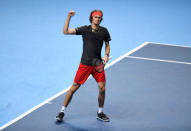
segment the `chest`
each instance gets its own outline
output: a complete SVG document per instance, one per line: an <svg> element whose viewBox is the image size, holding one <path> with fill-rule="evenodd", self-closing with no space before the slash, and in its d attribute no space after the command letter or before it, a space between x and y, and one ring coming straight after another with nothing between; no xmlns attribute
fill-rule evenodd
<svg viewBox="0 0 191 131"><path fill-rule="evenodd" d="M83 36L85 40L91 41L94 42L103 42L105 35L105 33L101 31L96 32L90 31L89 31L85 34L83 35L85 36Z"/></svg>

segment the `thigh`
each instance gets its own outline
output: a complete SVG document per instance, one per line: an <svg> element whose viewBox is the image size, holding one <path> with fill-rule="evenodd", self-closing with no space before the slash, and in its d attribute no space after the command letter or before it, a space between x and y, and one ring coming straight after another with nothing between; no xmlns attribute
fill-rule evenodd
<svg viewBox="0 0 191 131"><path fill-rule="evenodd" d="M105 75L105 71L104 70L101 72L97 72L94 70L92 71L92 75L98 84L99 83L101 82L102 84L104 82L105 84L106 80Z"/></svg>
<svg viewBox="0 0 191 131"><path fill-rule="evenodd" d="M80 64L75 77L74 82L74 83L82 85L83 83L84 85L84 83L87 79L91 73L92 71L92 67L90 66L85 65L81 64Z"/></svg>

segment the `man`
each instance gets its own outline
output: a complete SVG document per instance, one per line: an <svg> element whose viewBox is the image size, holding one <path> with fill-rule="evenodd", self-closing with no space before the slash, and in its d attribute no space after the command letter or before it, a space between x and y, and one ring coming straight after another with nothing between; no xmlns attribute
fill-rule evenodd
<svg viewBox="0 0 191 131"><path fill-rule="evenodd" d="M75 15L75 11L69 11L64 27L63 32L65 34L71 34L82 35L83 41L83 51L80 64L74 80L73 84L67 93L62 107L60 112L56 117L57 122L61 122L64 116L64 111L65 113L66 108L71 100L73 95L78 88L86 81L90 74L92 75L98 84L99 90L98 100L99 106L97 114L97 119L104 121L110 121L109 117L108 117L103 113L103 109L105 97L105 82L106 84L105 76L105 72L103 71L100 73L95 71L95 70L92 65L92 60L95 58L102 59L101 56L101 51L103 44L104 40L105 42L105 56L103 59L105 63L107 63L109 59L110 48L109 41L111 40L110 35L106 28L101 26L100 25L100 24L102 20L103 14L101 10L93 10L90 14L89 20L90 20L91 25L87 26L83 26L73 29L69 29L69 25L71 17Z"/></svg>

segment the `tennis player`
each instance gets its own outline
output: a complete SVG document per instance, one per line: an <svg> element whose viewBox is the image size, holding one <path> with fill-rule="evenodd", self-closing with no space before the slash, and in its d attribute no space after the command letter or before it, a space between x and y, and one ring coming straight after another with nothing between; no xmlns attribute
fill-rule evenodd
<svg viewBox="0 0 191 131"><path fill-rule="evenodd" d="M105 88L106 82L104 69L102 72L96 72L92 65L92 60L95 58L102 60L101 56L101 52L104 41L105 43L105 55L103 59L105 63L107 63L109 59L110 48L109 41L111 40L110 35L108 31L105 27L100 26L100 24L103 19L103 14L101 10L93 10L90 14L89 18L91 25L87 25L72 29L73 28L69 29L69 25L71 17L75 15L75 11L72 10L68 12L68 15L63 29L63 33L66 34L82 35L83 41L83 51L80 64L75 77L74 79L74 83L73 84L66 94L64 102L62 106L61 110L56 117L57 122L61 122L63 119L65 112L66 109L71 100L73 95L85 81L86 81L90 74L92 75L98 84L99 89L98 102L99 106L96 118L103 121L108 122L110 121L109 117L105 114L104 115L103 111L105 96Z"/></svg>

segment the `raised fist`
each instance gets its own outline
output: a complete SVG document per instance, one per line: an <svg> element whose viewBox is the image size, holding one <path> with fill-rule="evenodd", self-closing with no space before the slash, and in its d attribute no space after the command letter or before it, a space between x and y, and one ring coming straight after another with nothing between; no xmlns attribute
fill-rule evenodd
<svg viewBox="0 0 191 131"><path fill-rule="evenodd" d="M68 13L68 16L74 16L75 15L75 11L74 10L70 10Z"/></svg>

